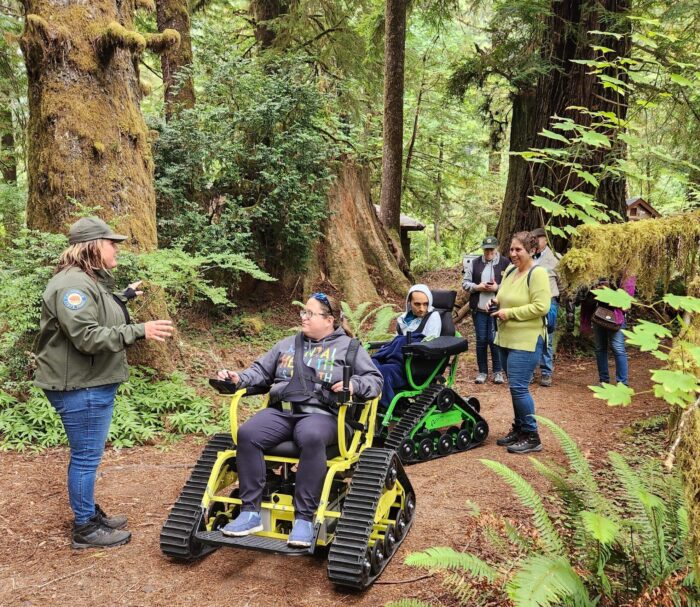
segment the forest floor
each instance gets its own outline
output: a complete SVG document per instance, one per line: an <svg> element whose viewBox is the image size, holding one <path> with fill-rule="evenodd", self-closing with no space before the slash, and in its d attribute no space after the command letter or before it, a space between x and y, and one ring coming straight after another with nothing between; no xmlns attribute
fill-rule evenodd
<svg viewBox="0 0 700 607"><path fill-rule="evenodd" d="M471 351L459 368L457 391L463 395L474 394L480 399L482 413L490 425L490 434L483 447L408 468L417 496L417 512L412 530L377 583L365 593L351 594L335 589L326 578L326 562L320 558L291 558L260 553L222 549L196 563L185 565L168 561L159 551L159 531L206 439L193 435L169 446L147 446L117 451L108 449L101 465L95 494L106 511L126 514L134 537L128 545L108 551L73 551L70 547L70 514L64 484L69 451L62 447L37 454L0 453L0 530L0 606L41 606L146 605L155 607L201 605L267 606L277 604L322 607L336 605L379 606L405 597L432 601L450 596L437 581L427 579L427 572L403 565L406 554L433 546L447 546L488 556L489 551L467 504L472 501L482 512L503 516L527 525L527 513L512 495L510 488L478 461L485 458L505 463L526 478L543 495L549 490L548 484L533 468L527 457L509 454L494 441L509 430L513 413L507 386L473 385L475 361ZM596 469L605 462L607 451L637 452L644 449L644 425L634 423L666 412L666 406L649 395L642 395L626 408L611 408L593 397L587 386L598 381L593 356L582 359L558 358L553 388L532 386L538 414L554 420L572 436ZM659 362L630 349L630 384L638 390L650 387L648 369ZM240 349L222 349L212 356L233 366L244 364L261 351L250 345ZM544 450L538 456L563 464L565 457L551 433L542 431ZM660 456L658 439L648 443L649 455ZM440 286L436 275L430 286Z"/></svg>

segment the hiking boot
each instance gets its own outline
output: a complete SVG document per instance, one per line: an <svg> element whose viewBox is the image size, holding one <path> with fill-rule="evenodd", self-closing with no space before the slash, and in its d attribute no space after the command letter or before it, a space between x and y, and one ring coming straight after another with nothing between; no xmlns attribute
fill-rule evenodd
<svg viewBox="0 0 700 607"><path fill-rule="evenodd" d="M127 517L122 515L110 516L107 515L98 504L95 504L95 511L96 515L99 515L103 526L105 526L111 529L121 529L127 526Z"/></svg>
<svg viewBox="0 0 700 607"><path fill-rule="evenodd" d="M540 379L539 385L543 387L551 387L552 385L552 376L550 375L542 375Z"/></svg>
<svg viewBox="0 0 700 607"><path fill-rule="evenodd" d="M478 373L475 379L475 384L483 384L486 382L487 378L487 374L485 373Z"/></svg>
<svg viewBox="0 0 700 607"><path fill-rule="evenodd" d="M505 436L499 439L497 439L496 444L499 446L508 446L516 443L519 439L521 435L521 431L513 425L509 433Z"/></svg>
<svg viewBox="0 0 700 607"><path fill-rule="evenodd" d="M292 547L310 547L314 538L314 527L312 522L297 518L295 519L292 531L288 537L287 544Z"/></svg>
<svg viewBox="0 0 700 607"><path fill-rule="evenodd" d="M131 532L123 530L113 529L103 525L101 515L95 514L87 523L74 527L72 534L72 548L76 549L95 548L106 548L119 546L128 543L131 537Z"/></svg>
<svg viewBox="0 0 700 607"><path fill-rule="evenodd" d="M237 537L246 536L263 530L263 526L261 520L261 516L259 512L243 511L234 520L230 522L221 529L222 534L228 536Z"/></svg>
<svg viewBox="0 0 700 607"><path fill-rule="evenodd" d="M493 383L496 384L504 384L505 380L503 372L496 372L495 374L494 372Z"/></svg>
<svg viewBox="0 0 700 607"><path fill-rule="evenodd" d="M523 454L533 452L538 452L542 450L542 446L538 432L523 432L518 441L507 447L509 453Z"/></svg>

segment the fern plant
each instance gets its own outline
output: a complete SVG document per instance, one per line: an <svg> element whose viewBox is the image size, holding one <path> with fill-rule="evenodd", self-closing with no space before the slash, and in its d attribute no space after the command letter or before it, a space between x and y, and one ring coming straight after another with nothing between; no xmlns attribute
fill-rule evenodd
<svg viewBox="0 0 700 607"><path fill-rule="evenodd" d="M511 486L518 500L531 514L534 531L532 539L506 521L496 526L476 510L471 514L479 520L478 529L499 558L488 559L442 547L411 554L406 559L407 565L445 571L443 583L459 603L472 605L501 604L510 600L515 607L592 607L598 605L616 605L655 593L665 593L669 605L697 604L700 592L691 570L696 558L690 547L688 517L684 506L682 485L678 476L664 473L658 463L635 471L619 453L609 453L610 466L614 479L602 486L575 442L564 430L548 419L538 417L539 422L550 429L562 447L567 459L566 467L530 458L534 468L552 484L559 516L556 520L549 514L538 492L519 474L499 462L482 460L483 464Z"/></svg>
<svg viewBox="0 0 700 607"><path fill-rule="evenodd" d="M389 328L396 315L396 310L394 304L384 304L373 307L371 302L365 302L358 305L354 310L345 302L341 302L341 306L344 316L353 332L358 339L364 343L376 341L383 341L392 337Z"/></svg>

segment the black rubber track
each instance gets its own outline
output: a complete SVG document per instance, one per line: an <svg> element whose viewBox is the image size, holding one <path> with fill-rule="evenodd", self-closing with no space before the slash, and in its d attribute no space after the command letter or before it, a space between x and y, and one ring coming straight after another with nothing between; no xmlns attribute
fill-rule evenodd
<svg viewBox="0 0 700 607"><path fill-rule="evenodd" d="M414 517L409 518L404 532L397 540L394 550L385 558L381 567L376 573L372 574L367 559L367 554L377 506L384 489L388 470L394 464L398 472L397 478L406 491L406 495L415 505L415 493L396 453L392 450L381 448L369 448L362 452L352 478L349 491L342 508L342 512L335 531L335 537L329 551L328 560L328 577L334 584L359 590L366 588L380 575L405 537Z"/></svg>
<svg viewBox="0 0 700 607"><path fill-rule="evenodd" d="M210 475L217 457L218 452L233 449L234 445L230 433L220 433L213 436L206 445L180 495L174 504L163 526L160 536L160 546L163 553L168 556L180 560L193 560L204 556L216 550L217 546L205 545L196 540L195 534L200 524L202 514L201 503Z"/></svg>
<svg viewBox="0 0 700 607"><path fill-rule="evenodd" d="M433 460L459 452L454 450L443 455L434 450L428 459L421 459L415 456L410 459L404 459L400 451L400 447L404 440L409 438L411 432L431 406L445 386L440 384L431 384L424 392L414 399L397 424L392 428L384 442L385 447L396 451L403 463L408 465ZM478 422L482 421L486 423L482 416L462 398L458 394L454 393L461 407L468 409ZM464 451L474 448L482 444L484 440L476 442L472 442Z"/></svg>

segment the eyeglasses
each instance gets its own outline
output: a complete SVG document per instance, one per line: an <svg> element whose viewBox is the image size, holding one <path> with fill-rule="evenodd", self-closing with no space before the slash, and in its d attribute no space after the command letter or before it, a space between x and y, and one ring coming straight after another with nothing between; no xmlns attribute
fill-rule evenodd
<svg viewBox="0 0 700 607"><path fill-rule="evenodd" d="M320 317L330 316L329 314L322 312L315 312L307 310L304 309L299 312L301 319L311 319L315 316L322 316Z"/></svg>

